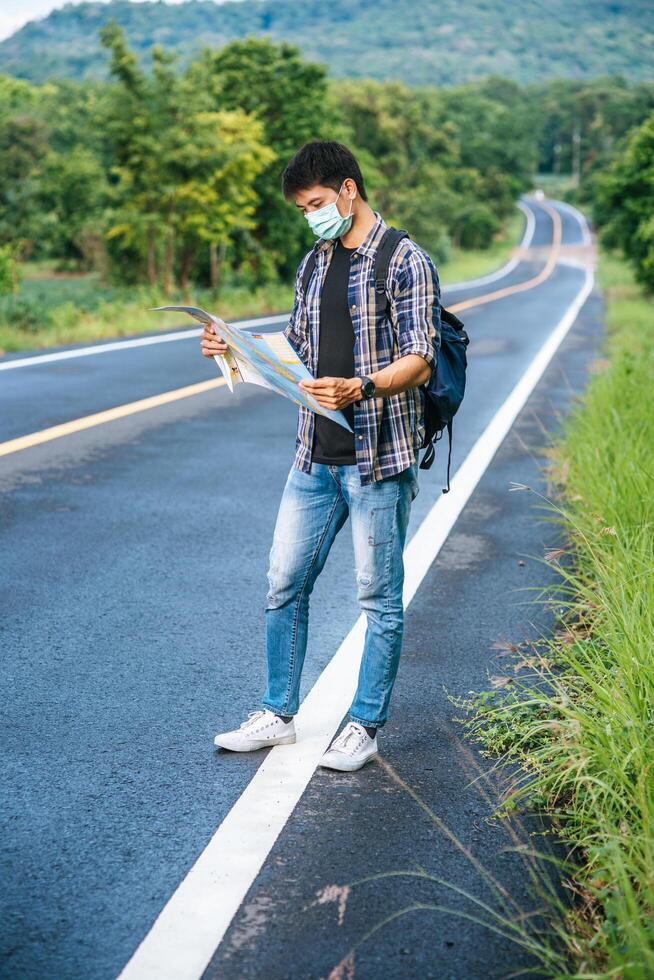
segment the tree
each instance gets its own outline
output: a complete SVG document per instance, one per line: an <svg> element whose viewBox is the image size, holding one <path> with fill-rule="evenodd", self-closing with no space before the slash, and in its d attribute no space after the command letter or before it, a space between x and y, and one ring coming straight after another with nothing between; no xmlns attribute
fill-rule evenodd
<svg viewBox="0 0 654 980"><path fill-rule="evenodd" d="M157 47L153 52L153 72L148 76L141 70L117 25L106 25L102 39L112 53L111 70L117 82L108 122L117 162L112 171L114 178L114 219L108 233L110 241L121 243L127 256L136 253L145 264L148 279L153 285L160 277L168 294L176 277L185 293L188 289L199 247L209 247L214 280L218 277L217 256L238 231L252 228L257 199L255 180L274 155L263 143L263 124L242 110L215 110L204 88L198 87L195 68L179 76L173 58Z"/></svg>
<svg viewBox="0 0 654 980"><path fill-rule="evenodd" d="M608 165L613 154L623 136L641 123L654 108L654 85L650 83L633 84L621 76L606 76L586 81L558 79L525 89L525 104L535 125L539 146L539 165L541 172L572 173L575 166L575 144L578 136L579 169L582 179Z"/></svg>
<svg viewBox="0 0 654 980"><path fill-rule="evenodd" d="M595 214L598 222L602 227L602 237L608 245L621 248L634 266L636 278L650 290L654 290L654 112L635 132L628 140L624 149L607 172L598 178L595 185Z"/></svg>
<svg viewBox="0 0 654 980"><path fill-rule="evenodd" d="M48 151L47 132L43 122L29 115L17 115L0 120L0 244L16 243L18 253L21 257L30 254L38 240L42 227L41 213L39 203L41 165Z"/></svg>
<svg viewBox="0 0 654 980"><path fill-rule="evenodd" d="M103 245L104 213L108 203L108 188L105 172L101 162L91 151L80 145L65 153L51 151L43 162L39 198L45 236L51 253L61 258L79 263L87 268L104 269L105 253Z"/></svg>
<svg viewBox="0 0 654 980"><path fill-rule="evenodd" d="M218 51L208 50L189 66L188 77L197 92L205 91L212 97L214 109L244 111L261 121L263 141L273 152L252 185L258 198L252 233L239 236L239 256L256 262L262 277L291 277L302 256L312 244L312 237L301 217L283 199L281 193L281 173L288 160L309 139L331 136L337 123L335 108L329 100L325 67L303 60L298 48L285 43L274 44L267 40L251 38L230 43Z"/></svg>

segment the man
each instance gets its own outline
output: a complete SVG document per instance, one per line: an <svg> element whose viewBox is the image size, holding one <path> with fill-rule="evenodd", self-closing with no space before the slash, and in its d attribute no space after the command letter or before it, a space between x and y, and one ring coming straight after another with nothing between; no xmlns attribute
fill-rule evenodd
<svg viewBox="0 0 654 980"><path fill-rule="evenodd" d="M285 334L314 378L300 384L324 407L342 411L354 432L317 413L300 406L295 454L282 496L269 557L268 588L265 604L268 682L261 706L236 730L216 735L215 745L237 752L296 742L294 716L299 708L299 687L307 641L309 598L339 529L351 517L358 602L367 615L367 627L357 689L346 726L322 757L321 765L346 772L358 769L377 754L377 730L385 724L400 656L403 633L403 551L411 504L418 491L418 452L424 433L422 394L418 386L428 381L434 362L434 340L440 341L440 288L436 270L429 256L411 239L402 239L392 256L387 283L388 313L380 309L373 274L375 253L387 224L368 204L363 176L351 151L335 141L312 141L301 148L282 173L282 190L287 201L292 198L320 239L315 248L315 267L304 293L302 276L311 252L302 260L297 274L294 305ZM206 327L201 342L203 355L225 352L226 344Z"/></svg>

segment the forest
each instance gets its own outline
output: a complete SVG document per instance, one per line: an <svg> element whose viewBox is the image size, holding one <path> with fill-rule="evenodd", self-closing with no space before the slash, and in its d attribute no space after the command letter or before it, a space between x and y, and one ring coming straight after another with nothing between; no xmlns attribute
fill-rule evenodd
<svg viewBox="0 0 654 980"><path fill-rule="evenodd" d="M309 138L336 138L350 145L362 164L372 205L391 223L406 228L441 264L451 248L488 249L514 209L517 196L533 187L535 173L554 180L567 176L570 193L582 202L590 202L609 239L632 255L640 281L653 283L652 224L642 220L652 180L641 173L651 152L654 84L607 77L587 81L557 80L525 86L496 76L459 86L410 88L399 82L329 78L325 66L305 59L297 47L264 39L235 40L220 49L205 48L182 69L173 53L155 45L146 71L117 23L104 25L100 34L110 73L109 81L52 81L40 84L0 75L0 293L0 319L25 331L36 329L44 316L43 297L19 291L24 264L52 263L60 271L96 274L94 297L102 297L101 284L150 289L149 297L188 297L193 289L210 289L215 298L224 287L268 291L291 284L298 263L313 240L304 220L281 196L280 174L289 157ZM62 313L71 320L85 305L76 299Z"/></svg>
<svg viewBox="0 0 654 980"><path fill-rule="evenodd" d="M32 21L0 44L0 71L36 82L56 77L108 78L98 32L110 19L118 22L143 65L148 65L152 44L158 43L180 55L184 66L204 47L220 47L231 41L255 35L276 42L286 41L300 48L305 58L327 64L333 77L369 77L381 80L400 80L408 84L437 86L459 84L496 74L526 84L558 77L578 79L623 73L634 80L651 80L654 70L654 7L649 0L529 0L518 3L489 3L485 0L366 0L353 4L340 0L328 4L298 0L242 0L220 3L197 0L175 4L115 0L67 5L43 19Z"/></svg>

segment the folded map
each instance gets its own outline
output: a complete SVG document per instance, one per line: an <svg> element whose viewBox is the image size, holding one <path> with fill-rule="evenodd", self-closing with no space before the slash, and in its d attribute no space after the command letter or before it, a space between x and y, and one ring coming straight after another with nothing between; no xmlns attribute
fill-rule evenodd
<svg viewBox="0 0 654 980"><path fill-rule="evenodd" d="M199 308L182 306L167 306L157 308L153 311L184 312L204 324L212 326L214 332L226 342L229 349L225 355L214 355L229 387L232 392L235 384L248 382L268 388L308 409L331 419L348 430L353 431L342 411L325 409L308 393L299 388L298 382L313 377L301 360L283 332L255 332L227 324L219 318Z"/></svg>

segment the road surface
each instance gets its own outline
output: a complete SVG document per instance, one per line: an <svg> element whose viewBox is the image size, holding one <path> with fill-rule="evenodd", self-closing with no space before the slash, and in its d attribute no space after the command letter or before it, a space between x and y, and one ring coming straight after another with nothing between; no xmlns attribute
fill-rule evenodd
<svg viewBox="0 0 654 980"><path fill-rule="evenodd" d="M449 696L484 689L503 666L494 642L530 638L547 628L547 617L525 589L544 585L552 575L537 559L557 540L530 492L509 492L511 482L544 487L542 447L583 386L601 341L601 305L589 266L589 234L582 217L564 204L527 199L529 219L518 258L498 274L443 293L446 306L460 308L470 336L468 393L455 425L452 493L444 498L445 452L421 478L407 538L407 607L404 650L388 724L380 735L381 761L348 776L314 768L321 744L345 713L361 634L349 524L344 525L314 592L299 730L305 745L239 756L213 750L213 734L237 724L256 706L264 684L264 603L268 554L279 499L294 452L296 406L255 386L217 387L165 401L154 396L217 379L215 365L200 356L196 329L119 343L0 359L0 443L3 711L1 976L15 978L221 978L489 978L536 965L516 943L465 917L477 908L453 886L514 917L539 905L531 892L528 863L505 830L486 821L501 785L475 747L465 741ZM155 403L85 427L78 420L152 397ZM514 827L523 838L538 826L526 819ZM487 884L491 873L510 898Z"/></svg>

